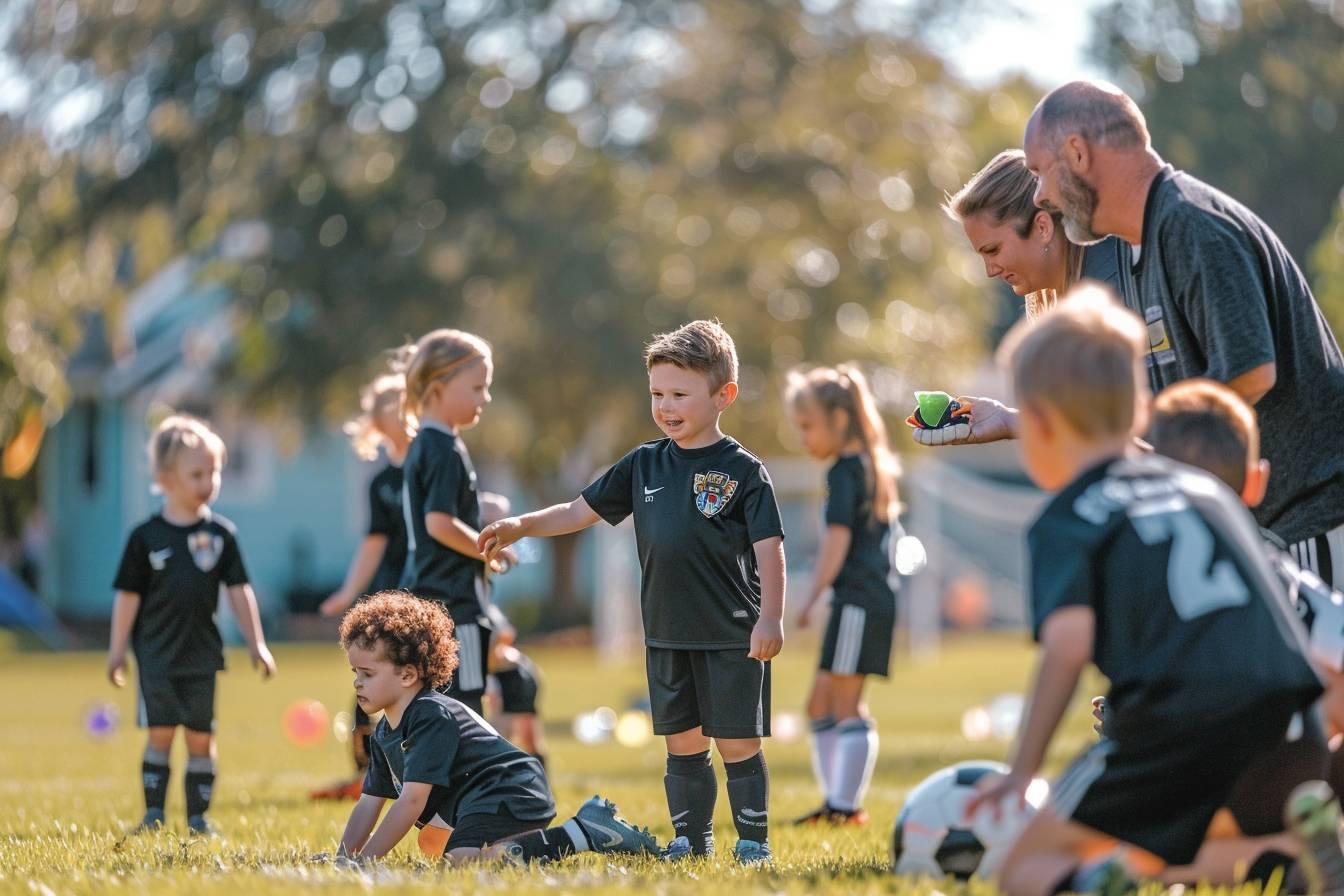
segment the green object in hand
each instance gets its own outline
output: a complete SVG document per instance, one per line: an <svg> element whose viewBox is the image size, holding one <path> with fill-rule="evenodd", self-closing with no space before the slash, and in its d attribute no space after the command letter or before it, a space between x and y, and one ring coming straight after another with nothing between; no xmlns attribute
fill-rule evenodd
<svg viewBox="0 0 1344 896"><path fill-rule="evenodd" d="M943 391L915 391L915 395L917 402L917 418L927 428L936 428L946 425L950 420L950 411L958 409L952 396Z"/></svg>

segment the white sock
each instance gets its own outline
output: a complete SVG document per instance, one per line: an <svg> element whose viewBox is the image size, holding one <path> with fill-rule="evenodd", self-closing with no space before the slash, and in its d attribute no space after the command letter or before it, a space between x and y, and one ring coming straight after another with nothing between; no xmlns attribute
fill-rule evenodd
<svg viewBox="0 0 1344 896"><path fill-rule="evenodd" d="M829 794L834 776L837 736L836 721L833 716L828 715L811 721L812 737L812 767L822 795Z"/></svg>
<svg viewBox="0 0 1344 896"><path fill-rule="evenodd" d="M852 718L837 724L835 730L836 751L832 785L827 792L827 802L832 808L851 812L860 808L872 778L878 750L878 735L872 720L863 718Z"/></svg>

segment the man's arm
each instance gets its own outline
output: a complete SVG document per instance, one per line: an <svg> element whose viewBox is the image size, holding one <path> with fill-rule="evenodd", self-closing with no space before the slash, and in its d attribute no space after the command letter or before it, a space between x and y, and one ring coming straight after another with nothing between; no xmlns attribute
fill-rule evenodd
<svg viewBox="0 0 1344 896"><path fill-rule="evenodd" d="M359 851L361 858L380 858L392 850L411 829L424 809L432 789L432 784L420 782L406 782L399 797L395 800L373 834Z"/></svg>
<svg viewBox="0 0 1344 896"><path fill-rule="evenodd" d="M1277 381L1276 362L1267 362L1229 380L1226 384L1252 407L1274 387Z"/></svg>

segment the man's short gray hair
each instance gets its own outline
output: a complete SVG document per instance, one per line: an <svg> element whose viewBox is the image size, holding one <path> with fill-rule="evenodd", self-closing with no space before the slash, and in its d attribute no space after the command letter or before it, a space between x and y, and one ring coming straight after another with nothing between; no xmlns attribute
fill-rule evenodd
<svg viewBox="0 0 1344 896"><path fill-rule="evenodd" d="M1151 141L1144 116L1132 99L1113 84L1101 81L1074 81L1053 90L1038 105L1035 115L1041 135L1053 150L1069 134L1078 133L1088 142L1115 148L1149 147Z"/></svg>

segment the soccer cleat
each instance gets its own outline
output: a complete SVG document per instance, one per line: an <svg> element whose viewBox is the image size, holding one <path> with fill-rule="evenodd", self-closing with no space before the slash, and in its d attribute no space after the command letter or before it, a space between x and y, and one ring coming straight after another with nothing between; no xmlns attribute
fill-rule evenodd
<svg viewBox="0 0 1344 896"><path fill-rule="evenodd" d="M693 849L687 836L678 836L673 839L659 853L660 860L668 862L677 862L691 858L693 854Z"/></svg>
<svg viewBox="0 0 1344 896"><path fill-rule="evenodd" d="M1305 848L1299 856L1299 863L1308 883L1308 892L1313 896L1344 896L1344 856L1339 837L1341 814L1339 800L1325 781L1309 781L1297 786L1288 799L1284 812L1286 825L1301 838Z"/></svg>
<svg viewBox="0 0 1344 896"><path fill-rule="evenodd" d="M506 864L516 867L523 868L527 868L529 863L523 845L514 841L509 841L501 844L502 848L499 854L500 859Z"/></svg>
<svg viewBox="0 0 1344 896"><path fill-rule="evenodd" d="M596 795L581 806L575 815L575 819L583 830L593 850L600 853L655 854L659 852L656 839L647 828L638 828L621 816L613 803Z"/></svg>
<svg viewBox="0 0 1344 896"><path fill-rule="evenodd" d="M154 832L162 829L165 823L165 812L161 809L148 809L141 821L130 833L137 834Z"/></svg>
<svg viewBox="0 0 1344 896"><path fill-rule="evenodd" d="M738 864L748 866L752 865L769 864L773 863L773 857L768 844L740 838L734 846L733 855Z"/></svg>
<svg viewBox="0 0 1344 896"><path fill-rule="evenodd" d="M204 815L194 815L189 817L187 822L189 833L193 835L204 836L216 836L217 832Z"/></svg>
<svg viewBox="0 0 1344 896"><path fill-rule="evenodd" d="M834 811L829 805L824 804L820 808L816 809L809 813L796 819L791 823L795 826L815 826L825 822L829 822Z"/></svg>
<svg viewBox="0 0 1344 896"><path fill-rule="evenodd" d="M869 814L865 809L859 808L854 810L833 810L827 820L831 823L838 826L849 826L862 827L867 825L870 820Z"/></svg>
<svg viewBox="0 0 1344 896"><path fill-rule="evenodd" d="M314 800L358 800L362 794L363 790L364 776L360 775L346 782L310 791L310 798Z"/></svg>

